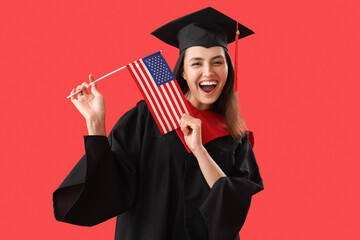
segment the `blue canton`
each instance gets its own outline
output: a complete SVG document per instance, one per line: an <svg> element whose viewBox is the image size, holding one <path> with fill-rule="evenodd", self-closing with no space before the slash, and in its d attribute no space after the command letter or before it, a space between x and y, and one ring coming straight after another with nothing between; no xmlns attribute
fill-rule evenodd
<svg viewBox="0 0 360 240"><path fill-rule="evenodd" d="M160 53L161 52L157 52L142 59L147 68L152 76L157 86L159 86L175 79L175 78L166 61Z"/></svg>

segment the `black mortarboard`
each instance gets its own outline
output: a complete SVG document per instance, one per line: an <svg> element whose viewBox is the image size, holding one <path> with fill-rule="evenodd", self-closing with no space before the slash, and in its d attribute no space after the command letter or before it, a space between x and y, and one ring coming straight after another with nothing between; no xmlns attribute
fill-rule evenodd
<svg viewBox="0 0 360 240"><path fill-rule="evenodd" d="M180 49L180 52L189 47L196 46L210 47L215 46L222 46L227 48L227 44L235 41L236 31L239 30L238 39L245 37L254 33L253 31L220 12L210 7L209 7L187 15L172 21L157 29L152 34L164 42Z"/></svg>

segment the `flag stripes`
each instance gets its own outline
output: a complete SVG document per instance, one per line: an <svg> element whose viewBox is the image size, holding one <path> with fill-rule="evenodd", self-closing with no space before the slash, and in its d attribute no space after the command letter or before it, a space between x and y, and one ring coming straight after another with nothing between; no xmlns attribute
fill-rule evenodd
<svg viewBox="0 0 360 240"><path fill-rule="evenodd" d="M183 113L190 114L186 106L185 99L181 92L180 88L175 79L159 86L155 83L151 73L144 63L142 59L141 59L129 64L127 67L130 73L135 81L143 96L160 130L161 134L164 134L173 130L180 127L179 122Z"/></svg>

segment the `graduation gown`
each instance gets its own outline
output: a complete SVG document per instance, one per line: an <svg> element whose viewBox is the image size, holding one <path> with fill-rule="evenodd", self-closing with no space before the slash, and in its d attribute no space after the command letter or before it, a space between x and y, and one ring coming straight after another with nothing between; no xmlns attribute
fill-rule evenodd
<svg viewBox="0 0 360 240"><path fill-rule="evenodd" d="M161 135L155 122L145 102L142 101L130 111L124 114L116 124L108 137L102 136L84 136L85 148L86 153L80 160L59 187L53 194L53 203L55 218L60 221L85 226L91 226L117 216L115 239L120 240L230 240L239 239L238 233L243 225L249 208L252 195L262 190L263 186L258 167L247 135L242 138L234 140L230 135L214 139L204 145L210 155L227 176L217 180L211 189L204 178L194 155L187 151L175 131Z"/></svg>

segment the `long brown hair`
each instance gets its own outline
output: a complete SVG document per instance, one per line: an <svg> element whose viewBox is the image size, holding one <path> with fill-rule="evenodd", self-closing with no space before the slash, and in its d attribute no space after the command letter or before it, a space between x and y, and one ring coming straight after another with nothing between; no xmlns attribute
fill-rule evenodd
<svg viewBox="0 0 360 240"><path fill-rule="evenodd" d="M244 122L241 116L240 108L239 108L237 95L234 89L234 67L231 59L227 49L223 48L225 53L227 65L228 65L228 75L226 83L223 89L221 94L217 100L213 105L215 111L221 114L225 117L225 121L229 132L232 137L236 138L243 137L246 131L246 127ZM182 76L185 56L186 49L180 53L180 54L176 64L173 72L184 95L188 94L189 88L186 81Z"/></svg>

